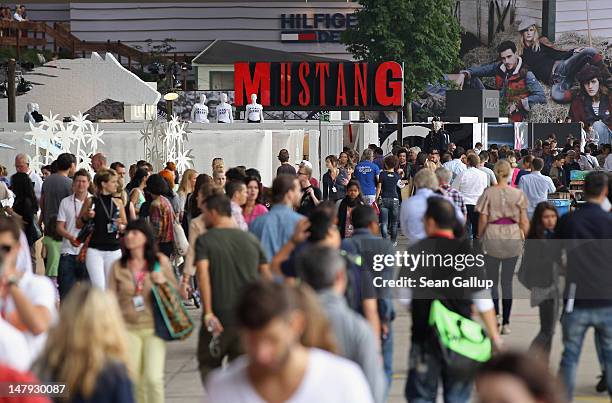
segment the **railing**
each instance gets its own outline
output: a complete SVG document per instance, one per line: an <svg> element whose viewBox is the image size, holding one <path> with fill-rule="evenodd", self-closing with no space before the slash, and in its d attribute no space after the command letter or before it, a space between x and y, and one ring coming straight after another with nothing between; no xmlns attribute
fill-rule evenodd
<svg viewBox="0 0 612 403"><path fill-rule="evenodd" d="M46 49L51 45L55 54L60 49L64 49L71 53L72 58L79 57L84 57L93 52L109 52L115 54L119 62L127 61L127 66L132 67L132 61L146 63L150 58L149 54L124 44L120 41L114 42L109 41L89 42L80 40L69 31L65 24L55 22L52 27L45 22L21 21L0 21L0 30L2 34L0 38L0 46L16 47L16 58L20 60L22 48L37 48ZM164 55L168 59L176 62L189 61L188 55L180 55L176 54Z"/></svg>

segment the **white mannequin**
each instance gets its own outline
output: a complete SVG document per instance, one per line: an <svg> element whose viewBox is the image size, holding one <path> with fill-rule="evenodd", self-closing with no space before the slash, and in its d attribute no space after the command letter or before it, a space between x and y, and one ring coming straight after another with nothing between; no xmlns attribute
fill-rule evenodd
<svg viewBox="0 0 612 403"><path fill-rule="evenodd" d="M209 123L208 116L208 112L209 112L208 108L205 103L206 101L206 95L201 94L199 98L199 102L195 103L192 108L191 113L191 121L198 123Z"/></svg>
<svg viewBox="0 0 612 403"><path fill-rule="evenodd" d="M29 122L33 123L35 122L31 114L35 109L35 104L33 103L28 103L27 106L27 111L24 116L24 121L25 123L29 123Z"/></svg>
<svg viewBox="0 0 612 403"><path fill-rule="evenodd" d="M263 106L257 103L257 95L252 93L251 98L251 103L246 106L245 115L245 122L254 123L264 123L263 110Z"/></svg>
<svg viewBox="0 0 612 403"><path fill-rule="evenodd" d="M227 94L223 93L221 95L221 100L222 102L218 105L216 109L217 113L217 123L233 123L233 119L232 106L227 102L228 98Z"/></svg>

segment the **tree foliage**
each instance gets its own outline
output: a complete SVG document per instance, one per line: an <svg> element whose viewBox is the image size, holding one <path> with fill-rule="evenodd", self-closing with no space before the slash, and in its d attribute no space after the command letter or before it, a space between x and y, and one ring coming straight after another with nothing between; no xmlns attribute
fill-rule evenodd
<svg viewBox="0 0 612 403"><path fill-rule="evenodd" d="M407 98L412 99L414 94L423 90L427 84L440 81L444 73L448 72L456 66L459 60L460 38L460 26L452 11L453 0L358 0L362 8L356 12L358 19L357 25L346 30L343 34L342 40L356 59L371 62L377 62L393 60L404 64L405 87Z"/></svg>

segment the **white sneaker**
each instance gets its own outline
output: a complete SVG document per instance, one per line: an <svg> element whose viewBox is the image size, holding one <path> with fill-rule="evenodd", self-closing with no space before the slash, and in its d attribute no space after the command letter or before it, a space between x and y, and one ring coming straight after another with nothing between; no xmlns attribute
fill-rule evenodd
<svg viewBox="0 0 612 403"><path fill-rule="evenodd" d="M511 334L511 329L509 325L510 324L506 324L502 326L501 333L503 335L507 335Z"/></svg>

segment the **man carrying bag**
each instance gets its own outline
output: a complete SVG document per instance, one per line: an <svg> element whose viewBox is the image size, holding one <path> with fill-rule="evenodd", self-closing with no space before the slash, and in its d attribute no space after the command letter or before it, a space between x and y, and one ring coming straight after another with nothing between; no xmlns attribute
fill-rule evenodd
<svg viewBox="0 0 612 403"><path fill-rule="evenodd" d="M409 363L409 371L405 392L407 401L436 402L439 379L443 380L444 402L464 402L470 400L474 370L483 362L489 359L492 349L500 349L502 342L498 332L494 309L489 290L477 286L457 287L456 278L463 282L469 279L485 279L483 267L473 266L461 268L457 257L456 263L449 266L439 260L435 263L401 270L399 274L416 280L416 285L413 289L412 314L412 339ZM430 198L424 219L427 238L412 247L409 253L432 257L440 255L444 257L451 256L455 257L472 255L476 257L467 239L456 238L458 225L452 203L442 198ZM484 323L486 331L470 318L474 304ZM424 286L419 280L424 277L432 281L432 285Z"/></svg>

